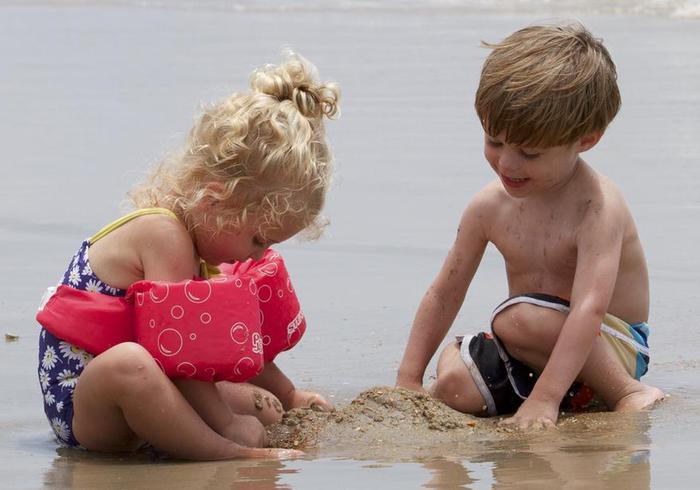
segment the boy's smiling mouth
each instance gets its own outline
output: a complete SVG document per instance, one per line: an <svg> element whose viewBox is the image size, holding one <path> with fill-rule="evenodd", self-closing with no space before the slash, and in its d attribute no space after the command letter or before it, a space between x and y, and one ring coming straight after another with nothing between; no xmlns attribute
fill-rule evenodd
<svg viewBox="0 0 700 490"><path fill-rule="evenodd" d="M513 187L516 188L524 186L530 179L528 178L521 178L509 177L503 174L500 175L500 176L503 183L509 187Z"/></svg>

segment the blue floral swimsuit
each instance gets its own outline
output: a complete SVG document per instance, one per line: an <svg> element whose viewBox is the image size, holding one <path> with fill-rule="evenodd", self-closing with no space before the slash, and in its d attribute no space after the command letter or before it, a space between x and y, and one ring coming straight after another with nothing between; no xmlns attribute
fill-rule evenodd
<svg viewBox="0 0 700 490"><path fill-rule="evenodd" d="M73 403L73 393L79 377L86 365L94 356L79 347L64 341L42 328L39 340L39 360L38 373L43 396L44 410L54 432L60 443L70 447L81 447L72 432ZM126 291L108 286L97 278L92 271L89 263L88 254L90 240L85 240L74 256L60 283L79 289L114 296L124 296Z"/></svg>
<svg viewBox="0 0 700 490"><path fill-rule="evenodd" d="M59 338L42 328L39 337L39 355L38 374L43 397L44 411L59 442L67 447L82 447L75 438L72 430L73 408L73 394L80 375L85 367L93 359L94 355ZM93 272L90 266L88 255L90 245L118 227L134 218L147 214L166 214L175 217L169 210L158 208L145 208L133 212L106 226L95 235L85 240L73 257L60 283L81 290L113 296L125 296L126 290L112 287L101 281Z"/></svg>

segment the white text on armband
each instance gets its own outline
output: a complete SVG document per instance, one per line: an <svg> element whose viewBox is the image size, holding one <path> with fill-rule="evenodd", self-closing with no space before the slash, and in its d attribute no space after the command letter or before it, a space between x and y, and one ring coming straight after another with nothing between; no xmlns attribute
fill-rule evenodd
<svg viewBox="0 0 700 490"><path fill-rule="evenodd" d="M297 330L299 326L302 322L304 318L303 316L303 312L300 310L293 320L288 324L287 329L287 333L291 333Z"/></svg>

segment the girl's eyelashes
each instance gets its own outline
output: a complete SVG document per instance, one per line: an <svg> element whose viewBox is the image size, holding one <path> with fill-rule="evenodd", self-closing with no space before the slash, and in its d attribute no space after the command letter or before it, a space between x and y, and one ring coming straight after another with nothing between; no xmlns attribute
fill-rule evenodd
<svg viewBox="0 0 700 490"><path fill-rule="evenodd" d="M264 247L265 243L264 242L260 237L256 236L254 236L252 241L253 241L254 246L259 247Z"/></svg>

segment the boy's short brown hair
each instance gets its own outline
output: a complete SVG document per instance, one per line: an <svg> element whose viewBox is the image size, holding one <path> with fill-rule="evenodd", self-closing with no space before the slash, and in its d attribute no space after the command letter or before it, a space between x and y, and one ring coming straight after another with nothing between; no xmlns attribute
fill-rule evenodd
<svg viewBox="0 0 700 490"><path fill-rule="evenodd" d="M620 105L616 68L606 48L580 23L563 25L533 26L518 30L499 43L483 45L492 49L483 66L475 103L477 113L487 134L495 136L505 132L505 140L512 144L544 148L572 143L581 137L595 131L603 131L616 115Z"/></svg>

